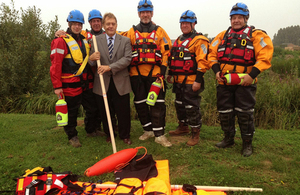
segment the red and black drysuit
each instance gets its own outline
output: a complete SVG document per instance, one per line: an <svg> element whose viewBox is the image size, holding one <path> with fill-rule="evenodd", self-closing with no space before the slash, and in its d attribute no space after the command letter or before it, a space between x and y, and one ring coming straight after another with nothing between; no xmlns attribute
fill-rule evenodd
<svg viewBox="0 0 300 195"><path fill-rule="evenodd" d="M79 69L82 63L76 63L73 59L77 56L73 56L64 38L60 37L53 40L51 44L51 53L50 57L52 65L50 68L50 75L51 79L54 89L62 88L67 103L68 111L68 125L64 126L64 130L68 136L68 140L78 135L76 128L77 124L77 120L78 110L81 104L83 106L86 115L89 119L86 124L85 129L87 133L92 133L95 131L96 113L96 105L94 97L92 90L93 86L93 74L89 65L87 64L82 73L78 76L67 78L61 78L75 74ZM81 53L81 59L85 59L88 54L90 49L84 36L82 35L74 35L69 28L67 31L67 39L74 39L77 43L77 49L80 49Z"/></svg>

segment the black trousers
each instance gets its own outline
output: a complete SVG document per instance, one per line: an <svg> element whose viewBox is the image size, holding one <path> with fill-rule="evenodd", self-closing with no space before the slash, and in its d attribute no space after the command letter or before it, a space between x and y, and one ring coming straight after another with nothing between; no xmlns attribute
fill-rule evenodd
<svg viewBox="0 0 300 195"><path fill-rule="evenodd" d="M192 84L188 84L174 83L173 86L173 91L176 95L175 104L176 111L178 120L186 125L189 124L191 127L196 128L201 128L202 124L202 118L200 110L200 104L201 98L200 94L203 90L203 88L199 89L199 90L194 92L192 89Z"/></svg>
<svg viewBox="0 0 300 195"><path fill-rule="evenodd" d="M95 107L97 108L96 115L96 125L95 123L96 130L102 131L101 130L101 124L102 122L101 115L100 111L101 112L98 108L98 106ZM114 109L110 107L110 113L113 127L116 128L117 124L117 120L115 114L116 116ZM86 115L84 119L84 124L87 125L85 124L89 123L89 119ZM96 94L94 94L94 98L96 99L97 98Z"/></svg>
<svg viewBox="0 0 300 195"><path fill-rule="evenodd" d="M218 111L235 110L240 110L244 112L249 111L250 113L254 109L256 101L255 96L257 87L256 84L254 84L249 86L233 85L234 86L227 85L229 86L223 85L218 85L217 88L217 107Z"/></svg>
<svg viewBox="0 0 300 195"><path fill-rule="evenodd" d="M154 106L149 106L146 102L147 97L152 84L156 79L156 77L135 76L131 76L131 84L134 95L134 101L135 107L137 111L140 122L142 125L144 130L147 131L153 131L156 137L158 137L164 134L165 128L166 107L165 102L165 96L166 92L161 89L158 96L157 100Z"/></svg>
<svg viewBox="0 0 300 195"><path fill-rule="evenodd" d="M246 86L236 85L232 86L220 85L217 86L217 109L220 114L221 118L221 125L223 130L226 131L226 130L233 131L235 123L235 116L237 116L242 138L244 140L252 140L255 131L254 122L254 109L256 101L255 96L257 87L255 83L254 85Z"/></svg>
<svg viewBox="0 0 300 195"><path fill-rule="evenodd" d="M64 127L64 129L69 139L73 138L73 137L78 135L78 133L76 129L77 123L78 110L80 106L81 105L82 105L85 111L86 116L90 119L88 121L85 125L85 129L87 133L91 133L95 131L96 127L96 113L97 111L96 106L96 102L91 88L87 90L83 91L83 93L77 96L65 96L65 99L67 103L68 111L68 125Z"/></svg>
<svg viewBox="0 0 300 195"><path fill-rule="evenodd" d="M118 127L119 135L120 139L126 139L130 138L131 119L130 114L130 95L129 93L121 96L118 92L113 81L113 79L111 79L108 91L107 92L107 98L110 109L110 113L114 112L116 114L118 122ZM104 101L103 96L97 95L96 93L96 100L98 108L100 111L100 113L103 125L104 132L109 136L110 136L108 123Z"/></svg>

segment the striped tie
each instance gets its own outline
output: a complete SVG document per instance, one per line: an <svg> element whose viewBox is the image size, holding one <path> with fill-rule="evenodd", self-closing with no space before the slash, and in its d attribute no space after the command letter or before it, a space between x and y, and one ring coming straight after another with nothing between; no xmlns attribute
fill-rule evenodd
<svg viewBox="0 0 300 195"><path fill-rule="evenodd" d="M108 47L110 60L112 58L113 48L113 41L112 43L113 38L111 37L109 37L109 42Z"/></svg>

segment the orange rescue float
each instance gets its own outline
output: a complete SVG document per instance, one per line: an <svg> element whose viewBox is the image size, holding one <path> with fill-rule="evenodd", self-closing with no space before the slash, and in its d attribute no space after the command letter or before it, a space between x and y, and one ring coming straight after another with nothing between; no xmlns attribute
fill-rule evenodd
<svg viewBox="0 0 300 195"><path fill-rule="evenodd" d="M86 170L84 174L89 177L93 176L97 176L102 174L111 172L122 168L127 165L127 163L133 159L136 155L138 151L138 149L144 148L146 152L145 151L145 155L147 152L146 148L141 146L142 147L131 148L125 149L115 153L101 160L95 164L91 167Z"/></svg>

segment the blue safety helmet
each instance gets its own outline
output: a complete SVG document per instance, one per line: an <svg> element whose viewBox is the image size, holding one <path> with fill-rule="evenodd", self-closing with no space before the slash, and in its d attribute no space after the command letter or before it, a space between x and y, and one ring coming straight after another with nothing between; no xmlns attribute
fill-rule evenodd
<svg viewBox="0 0 300 195"><path fill-rule="evenodd" d="M240 15L249 16L249 11L247 5L243 3L236 3L232 8L230 12L230 16L235 15Z"/></svg>
<svg viewBox="0 0 300 195"><path fill-rule="evenodd" d="M67 18L67 22L78 22L83 24L85 23L84 21L84 17L82 13L78 10L74 10L70 11L70 12Z"/></svg>
<svg viewBox="0 0 300 195"><path fill-rule="evenodd" d="M88 17L88 21L93 20L91 19L97 18L102 19L102 16L100 11L95 9L94 9L90 11Z"/></svg>
<svg viewBox="0 0 300 195"><path fill-rule="evenodd" d="M138 8L138 12L145 11L153 11L153 6L151 1L149 0L140 0L140 1L137 7Z"/></svg>
<svg viewBox="0 0 300 195"><path fill-rule="evenodd" d="M183 22L188 22L197 24L197 19L196 14L192 11L190 10L186 10L188 11L183 12L180 18L180 23Z"/></svg>

